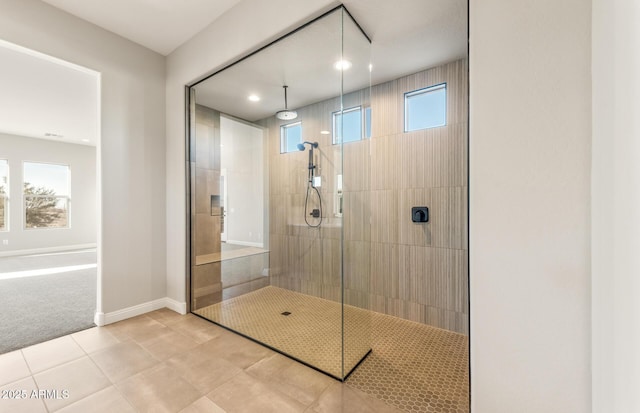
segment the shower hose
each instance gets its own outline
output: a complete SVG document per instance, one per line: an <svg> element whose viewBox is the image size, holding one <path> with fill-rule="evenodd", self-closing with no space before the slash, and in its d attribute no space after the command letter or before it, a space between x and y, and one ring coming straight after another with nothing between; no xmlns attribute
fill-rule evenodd
<svg viewBox="0 0 640 413"><path fill-rule="evenodd" d="M322 222L322 201L319 190L314 186L312 184L313 176L312 178L312 173L310 170L310 177L307 186L305 201L304 208L304 215L305 223L310 227L316 228L320 226ZM319 202L319 214L320 212L319 219L320 219L318 223L314 225L310 224L308 220L308 214L307 212L308 208L309 194L312 188L317 194Z"/></svg>

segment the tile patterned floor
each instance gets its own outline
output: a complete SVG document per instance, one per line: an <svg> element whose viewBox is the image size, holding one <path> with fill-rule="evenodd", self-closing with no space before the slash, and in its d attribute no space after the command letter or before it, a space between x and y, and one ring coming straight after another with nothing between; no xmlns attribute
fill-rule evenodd
<svg viewBox="0 0 640 413"><path fill-rule="evenodd" d="M267 345L319 369L337 378L343 378L356 366L371 349L371 318L373 313L355 307L345 306L344 328L345 360L342 366L342 307L339 303L275 287L270 286L194 311L195 313ZM285 317L284 312L291 313Z"/></svg>
<svg viewBox="0 0 640 413"><path fill-rule="evenodd" d="M428 332L413 331L416 323L405 324L399 319L374 317L374 331L386 332L379 341L374 342L374 351L346 383L342 383L266 348L193 315L179 315L166 308L101 328L94 328L20 350L0 355L0 412L24 413L29 412L178 412L182 413L291 412L323 413L328 412L397 413L402 411L391 403L410 411L445 412L461 411L465 404L454 398L463 396L464 390L455 377L467 377L466 359L454 362L456 354L466 354L466 340L439 329ZM401 391L405 387L423 395L425 410L417 410L411 391ZM440 361L428 360L434 355Z"/></svg>
<svg viewBox="0 0 640 413"><path fill-rule="evenodd" d="M375 397L406 412L469 413L469 393L468 336L374 312L373 321L373 351L346 381L349 385Z"/></svg>
<svg viewBox="0 0 640 413"><path fill-rule="evenodd" d="M407 412L467 413L469 408L468 339L463 335L381 314L345 306L345 366L349 372L372 347L372 352L347 380L349 385ZM222 324L316 367L334 376L340 377L341 357L341 305L337 303L275 287L266 287L254 292L195 311L206 318ZM280 314L284 311L292 311L291 315L285 317Z"/></svg>

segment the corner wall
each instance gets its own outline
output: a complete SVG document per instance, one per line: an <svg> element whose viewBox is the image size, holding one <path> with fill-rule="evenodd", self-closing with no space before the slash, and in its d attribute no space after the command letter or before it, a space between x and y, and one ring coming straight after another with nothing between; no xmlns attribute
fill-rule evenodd
<svg viewBox="0 0 640 413"><path fill-rule="evenodd" d="M98 299L98 312L110 313L152 302L166 296L165 158L165 57L37 0L0 0L0 38L7 41L101 72L101 135L98 156L101 173L101 219L98 258L101 265L101 293Z"/></svg>
<svg viewBox="0 0 640 413"><path fill-rule="evenodd" d="M591 3L580 0L553 1L487 0L482 2L470 1L470 154L471 400L473 413L591 412L590 222L591 118Z"/></svg>
<svg viewBox="0 0 640 413"><path fill-rule="evenodd" d="M593 0L593 50L592 54L593 84L592 219L592 329L593 413L623 413L640 411L640 273L640 122L638 116L640 100L640 4L637 0Z"/></svg>

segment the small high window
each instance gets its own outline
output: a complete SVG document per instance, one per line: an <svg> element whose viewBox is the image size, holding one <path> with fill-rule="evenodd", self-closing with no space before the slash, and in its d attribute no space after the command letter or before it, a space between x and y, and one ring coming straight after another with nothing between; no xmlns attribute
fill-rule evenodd
<svg viewBox="0 0 640 413"><path fill-rule="evenodd" d="M302 129L301 122L296 122L298 123L294 123L281 126L281 153L284 153L298 151L297 145L302 142Z"/></svg>
<svg viewBox="0 0 640 413"><path fill-rule="evenodd" d="M361 140L364 138L370 138L371 134L371 111L370 107L366 107L363 115L362 107L358 106L333 113L333 144L337 144L351 142Z"/></svg>
<svg viewBox="0 0 640 413"><path fill-rule="evenodd" d="M0 231L8 231L8 213L9 191L9 181L8 160L0 160Z"/></svg>
<svg viewBox="0 0 640 413"><path fill-rule="evenodd" d="M371 138L371 126L372 122L371 117L371 107L366 107L365 110L365 138Z"/></svg>
<svg viewBox="0 0 640 413"><path fill-rule="evenodd" d="M355 107L333 113L333 143L336 144L357 141L362 139L362 114L361 107Z"/></svg>
<svg viewBox="0 0 640 413"><path fill-rule="evenodd" d="M25 228L29 229L44 228L69 228L70 181L70 169L68 165L33 162L24 162L23 187L25 219Z"/></svg>
<svg viewBox="0 0 640 413"><path fill-rule="evenodd" d="M405 94L405 132L437 127L446 125L446 83L410 92Z"/></svg>

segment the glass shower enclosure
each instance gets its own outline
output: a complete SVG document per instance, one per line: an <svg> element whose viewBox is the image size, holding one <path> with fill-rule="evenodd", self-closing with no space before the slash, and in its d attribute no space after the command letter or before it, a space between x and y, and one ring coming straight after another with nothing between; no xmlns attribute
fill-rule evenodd
<svg viewBox="0 0 640 413"><path fill-rule="evenodd" d="M371 131L370 88L370 40L346 9L341 5L308 22L288 34L218 70L187 88L188 220L189 303L191 312L262 344L340 380L344 380L371 351L371 317L368 294L361 293L370 282L370 258L371 220L369 150Z"/></svg>

